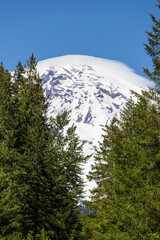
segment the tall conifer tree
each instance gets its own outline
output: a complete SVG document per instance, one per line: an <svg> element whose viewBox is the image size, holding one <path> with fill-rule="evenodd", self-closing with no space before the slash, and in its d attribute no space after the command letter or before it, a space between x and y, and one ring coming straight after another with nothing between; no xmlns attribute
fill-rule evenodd
<svg viewBox="0 0 160 240"><path fill-rule="evenodd" d="M2 91L0 93L1 106L0 113L1 124L0 122L1 160L0 179L2 180L0 184L0 219L1 227L0 232L5 238L10 237L13 231L17 232L17 236L27 236L29 231L33 231L34 238L44 228L52 239L62 240L60 239L78 239L78 234L80 230L80 218L78 205L83 196L82 165L87 159L83 154L83 146L75 132L76 130L75 126L67 127L69 123L68 115L66 112L58 116L50 122L47 116L47 105L42 86L42 81L39 76L36 69L36 61L33 54L24 68L20 61L18 64L12 80L10 73L1 66L0 71L0 82Z"/></svg>
<svg viewBox="0 0 160 240"><path fill-rule="evenodd" d="M153 69L151 72L148 68L144 68L144 71L151 80L155 82L157 90L160 91L160 19L158 19L152 14L151 13L151 18L153 22L154 25L152 27L152 32L147 32L148 36L148 44L143 44L145 45L145 49L148 55L152 57ZM157 0L158 4L156 5L160 10L160 0Z"/></svg>
<svg viewBox="0 0 160 240"><path fill-rule="evenodd" d="M84 228L88 239L135 239L152 239L153 236L160 236L159 220L160 216L160 173L159 169L160 159L160 143L159 139L160 133L160 110L159 106L160 102L160 98L153 93L155 102L151 104L148 92L143 95L136 94L138 100L136 104L132 99L127 104L121 116L120 120L114 118L109 126L106 127L103 142L100 146L100 150L96 153L95 164L89 178L97 181L97 186L92 193L92 198L93 202L92 209L93 213L88 216Z"/></svg>
<svg viewBox="0 0 160 240"><path fill-rule="evenodd" d="M50 136L50 149L49 149L51 160L51 167L50 165L51 174L50 175L52 184L51 189L50 195L54 200L52 207L48 216L54 216L54 222L53 224L55 231L54 239L60 240L67 239L79 239L79 232L81 228L81 224L80 207L78 206L83 198L83 184L82 175L83 165L86 161L88 157L83 156L83 145L80 140L76 133L76 127L73 125L69 127L69 118L67 112L62 113L64 114L58 114L55 119L51 121Z"/></svg>
<svg viewBox="0 0 160 240"><path fill-rule="evenodd" d="M2 63L1 62L0 69L0 142L1 146L0 151L0 164L2 164L4 168L8 167L11 163L10 158L10 151L14 143L13 134L14 136L14 126L13 111L12 107L13 107L12 99L13 85L12 87L11 75L9 71L4 68Z"/></svg>
<svg viewBox="0 0 160 240"><path fill-rule="evenodd" d="M102 144L100 144L100 150L96 152L95 160L95 164L88 178L97 181L97 186L92 192L92 201L90 215L86 216L84 223L84 239L98 239L103 240L111 239L132 240L143 239L147 240L160 239L160 228L159 224L160 214L160 141L160 94L159 96L160 85L160 20L151 15L154 25L152 28L154 32L148 32L148 38L149 44L145 45L147 53L152 57L153 67L152 72L144 68L145 73L156 83L156 89L140 94L134 93L134 97L137 98L136 102L131 99L127 102L126 106L121 114L120 120L114 118L109 126L106 126ZM158 8L160 8L160 0L158 0Z"/></svg>
<svg viewBox="0 0 160 240"><path fill-rule="evenodd" d="M14 187L12 175L12 171L14 164L15 156L17 155L14 147L15 141L15 123L13 105L14 107L13 98L13 84L10 72L3 67L3 63L0 66L0 234L7 234L17 230L18 225L14 217L18 211L18 207L16 203L16 197L14 193Z"/></svg>
<svg viewBox="0 0 160 240"><path fill-rule="evenodd" d="M19 221L24 235L31 229L36 235L43 227L43 218L46 201L45 200L45 194L47 187L46 181L47 175L47 163L46 150L48 134L46 113L47 107L43 93L42 84L41 80L36 70L36 62L34 57L32 54L27 64L25 71L25 75L23 75L23 69L20 64L16 72L15 91L15 98L17 109L17 115L16 116L18 124L17 129L17 143L16 147L19 154L14 167L14 178L16 179L16 183L18 187L18 194L17 196L21 211L19 215L20 216Z"/></svg>

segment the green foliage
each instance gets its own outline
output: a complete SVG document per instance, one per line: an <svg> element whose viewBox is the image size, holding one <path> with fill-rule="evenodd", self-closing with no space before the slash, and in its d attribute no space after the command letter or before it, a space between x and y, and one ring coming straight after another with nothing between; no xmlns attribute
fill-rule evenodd
<svg viewBox="0 0 160 240"><path fill-rule="evenodd" d="M36 236L34 236L32 232L28 233L26 237L23 237L21 233L16 233L16 232L12 234L5 236L7 237L0 236L0 240L51 240L47 235L44 229L43 229L39 232L41 233L36 234Z"/></svg>
<svg viewBox="0 0 160 240"><path fill-rule="evenodd" d="M54 239L68 239L72 236L73 239L78 239L77 236L79 233L81 227L80 218L80 208L78 205L80 201L83 197L83 182L81 178L82 170L82 164L86 162L87 157L84 157L83 152L83 144L81 144L79 138L76 133L76 127L73 125L68 127L69 121L67 112L63 112L65 113L56 116L56 118L51 120L50 125L50 149L51 163L50 168L51 172L50 176L53 183L50 194L55 201L55 205L50 212L51 214L55 216L54 225L56 225L56 234L54 235Z"/></svg>
<svg viewBox="0 0 160 240"><path fill-rule="evenodd" d="M39 76L36 69L36 61L33 53L25 67L19 62L13 77L1 64L0 69L0 142L1 145L0 150L0 231L1 239L50 239L46 236L56 240L67 239L78 239L81 226L79 201L83 198L83 182L81 178L82 167L87 158L83 154L83 146L80 142L79 138L76 134L76 129L75 125L69 126L69 121L68 114L65 112L51 120L47 119L47 100L44 96L42 85L42 81ZM47 236L42 232L39 236L41 229L45 229Z"/></svg>
<svg viewBox="0 0 160 240"><path fill-rule="evenodd" d="M84 233L85 239L152 239L148 236L156 236L160 231L159 223L160 215L160 173L159 169L160 163L160 96L153 92L143 92L142 96L135 93L137 99L137 103L130 99L121 115L120 120L114 118L109 126L106 126L105 133L103 136L103 142L100 146L100 150L96 153L95 163L89 177L96 180L98 186L92 192L92 208L93 213L87 216L84 222Z"/></svg>
<svg viewBox="0 0 160 240"><path fill-rule="evenodd" d="M103 141L100 145L100 149L96 152L95 163L88 179L96 180L97 186L92 192L92 201L86 205L90 214L84 216L83 225L82 238L91 240L95 239L104 240L110 239L132 240L143 239L147 240L154 239L160 239L160 227L159 223L160 219L160 97L159 93L160 87L160 20L151 15L152 20L154 24L152 27L152 32L147 32L149 45L145 44L145 49L148 55L152 57L153 67L152 72L145 68L144 71L156 85L155 89L148 92L142 92L142 96L134 92L135 101L131 98L127 103L125 108L121 114L120 120L114 118L109 126L104 129ZM158 0L157 8L160 8L160 0Z"/></svg>
<svg viewBox="0 0 160 240"><path fill-rule="evenodd" d="M14 144L15 140L14 135L14 128L15 124L14 120L13 101L12 97L13 95L13 84L11 79L11 75L8 70L4 69L3 65L1 63L0 70L0 233L7 233L8 231L12 232L17 230L18 224L12 218L18 210L18 205L17 207L15 195L13 189L13 182L11 176L11 170L13 166L13 162L16 151L14 148Z"/></svg>
<svg viewBox="0 0 160 240"><path fill-rule="evenodd" d="M4 69L3 65L1 63L0 68L0 146L1 144L0 151L0 163L5 169L12 165L12 160L14 153L13 144L14 146L14 121L13 102L12 98L13 90L13 85L11 79L11 75L8 70Z"/></svg>
<svg viewBox="0 0 160 240"><path fill-rule="evenodd" d="M22 231L23 235L32 230L35 234L43 228L44 221L41 217L45 215L45 208L46 202L45 197L47 186L47 158L46 154L48 133L46 112L47 106L43 93L41 81L37 72L36 71L36 62L33 54L28 61L25 71L20 63L18 64L18 68L15 73L14 80L15 81L13 98L16 106L15 113L16 126L15 131L15 138L16 138L14 147L17 151L17 155L14 162L14 167L12 171L12 177L14 180L16 187L16 196L20 211L17 216L17 220L23 230Z"/></svg>
<svg viewBox="0 0 160 240"><path fill-rule="evenodd" d="M55 120L52 119L51 124L51 150L54 150L53 151L52 155L57 158L56 159L60 168L60 171L62 175L66 180L64 181L68 184L67 188L72 196L75 200L77 202L79 202L81 198L82 200L83 186L83 182L81 177L83 168L83 165L86 161L88 157L84 157L83 152L83 144L81 144L80 140L76 133L76 126L72 125L68 127L69 121L69 117L66 111L63 114L59 115L60 114L57 115Z"/></svg>
<svg viewBox="0 0 160 240"><path fill-rule="evenodd" d="M160 90L160 19L156 19L156 17L151 14L151 18L153 22L154 25L152 27L152 32L147 32L148 36L148 44L143 44L145 45L145 49L148 55L152 57L153 69L153 71L152 72L147 69L149 68L144 68L144 72L146 73L148 77L156 83L156 86L157 90ZM156 5L159 9L160 7L160 0L158 0L158 4Z"/></svg>
<svg viewBox="0 0 160 240"><path fill-rule="evenodd" d="M15 219L13 219L15 214L16 213L17 213L19 209L17 205L15 195L13 192L13 184L11 180L10 175L4 172L3 168L1 166L0 171L0 234L6 234L12 232L17 231L18 227L18 226Z"/></svg>

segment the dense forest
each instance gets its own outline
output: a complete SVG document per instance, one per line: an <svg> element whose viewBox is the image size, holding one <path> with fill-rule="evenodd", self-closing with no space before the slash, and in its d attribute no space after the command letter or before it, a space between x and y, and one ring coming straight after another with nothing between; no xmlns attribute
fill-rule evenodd
<svg viewBox="0 0 160 240"><path fill-rule="evenodd" d="M89 156L83 156L83 145L76 133L76 126L69 127L69 116L66 112L53 118L47 118L48 104L43 92L42 81L36 69L36 60L33 53L25 65L19 62L13 75L1 63L0 68L0 240L29 240L33 239L46 240L74 240L78 239L91 240L135 240L142 239L149 240L160 239L160 20L151 14L153 23L152 32L147 32L148 42L145 46L146 53L151 56L153 65L151 70L143 68L150 80L155 82L155 88L144 91L140 94L132 91L132 96L127 102L125 107L121 113L120 119L114 118L111 123L104 128L103 140L95 154L95 162L88 177L91 181L96 179L97 187L91 191L91 200L83 202L83 209L80 203L83 199L83 192L84 184L82 178L83 165L87 160ZM160 0L157 0L157 7L160 8Z"/></svg>

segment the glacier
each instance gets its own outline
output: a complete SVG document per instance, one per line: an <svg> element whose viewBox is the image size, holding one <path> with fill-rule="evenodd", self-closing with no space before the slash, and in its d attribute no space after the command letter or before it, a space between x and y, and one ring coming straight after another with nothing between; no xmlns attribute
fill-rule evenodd
<svg viewBox="0 0 160 240"><path fill-rule="evenodd" d="M84 154L93 154L98 147L98 142L101 141L103 132L102 128L107 124L109 124L114 115L118 117L123 108L126 101L130 96L130 89L140 93L142 89L152 85L149 80L137 74L129 67L125 64L117 61L82 55L65 55L67 56L58 57L45 60L38 62L37 69L43 82L43 86L45 94L48 98L49 105L48 116L55 117L57 113L61 113L65 110L70 114L70 124L74 123L77 127L77 133L80 137L81 141L85 143L84 148ZM91 169L91 165L95 163L93 155L84 166L84 177L85 183L86 199L89 198L90 189L97 185L94 181L90 182L89 183L86 176Z"/></svg>

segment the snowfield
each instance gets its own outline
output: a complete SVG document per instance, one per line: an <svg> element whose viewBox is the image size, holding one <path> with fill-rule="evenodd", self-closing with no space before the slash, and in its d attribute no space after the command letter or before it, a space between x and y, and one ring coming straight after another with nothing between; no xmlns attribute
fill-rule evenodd
<svg viewBox="0 0 160 240"><path fill-rule="evenodd" d="M84 151L85 154L92 154L98 146L98 141L101 141L102 129L106 123L109 123L114 116L118 116L130 94L130 89L139 92L144 88L151 86L151 82L145 78L138 75L130 68L121 62L93 57L77 55L69 55L60 57L53 58L38 62L37 68L40 75L43 80L43 86L45 90L45 94L49 97L49 108L48 115L54 117L58 114L66 110L70 113L71 124L75 123L77 127L77 132L82 142L85 142ZM84 177L86 184L85 191L86 189L86 198L89 198L89 190L95 186L95 182L88 182L86 176L94 161L93 157L84 165Z"/></svg>

